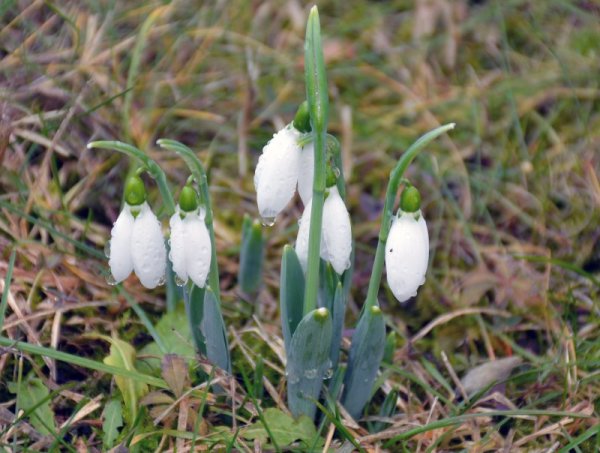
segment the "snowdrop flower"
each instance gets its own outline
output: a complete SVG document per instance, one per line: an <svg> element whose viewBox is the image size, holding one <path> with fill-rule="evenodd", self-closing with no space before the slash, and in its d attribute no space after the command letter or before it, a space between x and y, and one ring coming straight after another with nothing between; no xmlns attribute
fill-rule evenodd
<svg viewBox="0 0 600 453"><path fill-rule="evenodd" d="M298 179L299 164L301 149L297 142L301 133L290 124L283 129L276 133L263 149L263 153L260 157L255 171L254 182L257 195L257 202L260 215L264 219L274 218L280 213L292 198L295 192Z"/></svg>
<svg viewBox="0 0 600 453"><path fill-rule="evenodd" d="M125 203L123 208L112 228L109 255L109 264L112 276L115 284L125 280L133 269L144 287L151 289L164 283L166 264L166 250L160 223L145 200L145 191L142 180L137 176L129 178L125 188Z"/></svg>
<svg viewBox="0 0 600 453"><path fill-rule="evenodd" d="M329 193L324 203L320 251L321 258L330 263L336 272L341 275L344 271L350 267L350 258L352 249L351 226L349 214L335 184L328 189ZM311 199L305 207L300 223L295 249L302 267L305 273L308 259L308 248L312 201Z"/></svg>
<svg viewBox="0 0 600 453"><path fill-rule="evenodd" d="M304 146L300 152L298 173L298 192L305 207L310 202L313 192L314 168L314 143L310 142Z"/></svg>
<svg viewBox="0 0 600 453"><path fill-rule="evenodd" d="M402 194L401 207L397 216L395 216L386 242L385 253L385 260L387 272L387 281L394 295L398 301L403 302L416 295L418 287L424 283L428 265L429 251L429 239L427 226L420 210L420 196L415 188L411 186L404 190Z"/></svg>
<svg viewBox="0 0 600 453"><path fill-rule="evenodd" d="M198 206L195 192L190 186L185 186L180 197L176 212L170 219L171 236L170 241L171 248L169 257L173 265L173 270L177 276L177 284L182 285L190 279L199 287L205 286L211 263L211 240L204 220L205 216L205 209Z"/></svg>

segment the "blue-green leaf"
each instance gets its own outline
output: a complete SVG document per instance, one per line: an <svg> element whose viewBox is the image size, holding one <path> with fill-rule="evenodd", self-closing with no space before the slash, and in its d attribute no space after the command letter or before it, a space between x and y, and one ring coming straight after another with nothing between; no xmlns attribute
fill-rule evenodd
<svg viewBox="0 0 600 453"><path fill-rule="evenodd" d="M365 404L370 400L372 387L382 359L385 346L385 325L382 313L378 305L364 310L352 339L352 342L344 384L344 392L342 403L353 418L359 419Z"/></svg>
<svg viewBox="0 0 600 453"><path fill-rule="evenodd" d="M329 355L332 333L332 321L329 311L323 307L308 313L297 326L292 338L287 354L288 398L288 406L295 417L305 415L313 419L316 413L316 407L315 403L319 397L324 379L330 367Z"/></svg>
<svg viewBox="0 0 600 453"><path fill-rule="evenodd" d="M332 308L332 338L330 355L330 359L333 367L336 368L338 363L344 323L345 312L346 308L346 301L345 292L341 282L339 282L333 299Z"/></svg>
<svg viewBox="0 0 600 453"><path fill-rule="evenodd" d="M262 269L264 253L264 241L262 231L262 225L255 219L253 223L247 215L244 220L242 231L242 242L240 252L240 264L238 276L240 288L244 293L249 294L255 293L258 289L262 281Z"/></svg>
<svg viewBox="0 0 600 453"><path fill-rule="evenodd" d="M231 372L231 365L227 335L219 303L212 289L207 287L205 292L204 303L204 313L202 321L202 330L206 344L206 354L209 360L215 365L226 371Z"/></svg>
<svg viewBox="0 0 600 453"><path fill-rule="evenodd" d="M286 352L290 350L290 344L294 333L303 316L304 290L305 281L303 272L295 250L291 246L286 245L283 252L280 276L280 311L282 328Z"/></svg>
<svg viewBox="0 0 600 453"><path fill-rule="evenodd" d="M202 321L204 314L205 288L203 288L193 285L188 298L186 301L186 310L189 322L192 337L196 350L203 355L207 354L206 344L204 335L202 331Z"/></svg>

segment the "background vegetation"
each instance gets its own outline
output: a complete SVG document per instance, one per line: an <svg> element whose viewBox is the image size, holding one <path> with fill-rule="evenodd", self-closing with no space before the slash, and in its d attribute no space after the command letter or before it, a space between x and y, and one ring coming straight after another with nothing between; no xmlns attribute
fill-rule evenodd
<svg viewBox="0 0 600 453"><path fill-rule="evenodd" d="M430 232L432 256L428 280L416 299L401 307L384 285L379 293L390 331L396 331L398 342L383 371L370 415L376 415L386 394L397 389L399 395L394 416L358 425L340 412L326 421L318 437L313 428L286 420L283 348L279 327L277 293L282 245L294 241L301 203L264 232L267 240L263 287L257 297L243 296L236 286L242 214L257 215L252 177L257 156L274 131L290 121L303 96L303 32L309 5L299 1L43 1L4 0L0 5L0 283L6 314L1 335L103 362L111 346L121 365L158 376L148 388L130 377L129 404L121 411L120 383L111 375L5 345L0 356L0 439L5 449L101 451L124 441L143 451L218 445L251 452L255 445L306 450L309 444L352 451L351 437L366 449L503 451L597 451L599 434L600 154L600 3L585 0L511 1L318 1L330 88L330 130L342 143L356 250L356 270L346 326L352 327L365 297L387 177L395 161L415 138L440 124L455 121L458 127L419 157L407 176L420 188ZM154 144L159 136L177 139L196 149L210 171L224 309L233 355L233 378L212 372L230 398L208 391L200 370L211 373L208 364L195 358L182 312L165 316L164 290L148 292L132 277L121 290L106 283L107 267L102 251L120 209L123 183L131 162L116 153L85 149L89 140L119 139L145 150L162 165L176 189L188 177L183 163ZM479 400L463 403L458 378L480 363L512 355L522 361L505 384L488 390L478 377ZM162 372L155 357L163 355L151 336L152 323L171 351L190 359L164 358ZM489 409L514 411L511 417L482 416ZM179 379L190 365L193 379ZM153 200L160 199L151 180ZM266 432L260 418L274 429Z"/></svg>

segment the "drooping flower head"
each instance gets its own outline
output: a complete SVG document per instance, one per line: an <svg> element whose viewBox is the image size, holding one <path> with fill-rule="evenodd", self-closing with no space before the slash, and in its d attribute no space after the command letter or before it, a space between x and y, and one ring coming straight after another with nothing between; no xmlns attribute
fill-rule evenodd
<svg viewBox="0 0 600 453"><path fill-rule="evenodd" d="M323 207L323 214L320 253L320 257L331 264L335 271L340 275L351 266L350 260L352 249L352 241L350 216L335 184L327 189L328 194ZM308 260L309 235L312 204L312 198L305 207L300 223L295 249L302 267L305 273Z"/></svg>
<svg viewBox="0 0 600 453"><path fill-rule="evenodd" d="M399 212L393 219L386 243L385 252L385 259L387 274L387 280L391 290L398 301L403 302L416 295L418 287L424 283L429 259L429 238L426 224L420 209L420 194L416 188L409 186L402 193Z"/></svg>
<svg viewBox="0 0 600 453"><path fill-rule="evenodd" d="M122 210L112 228L109 255L109 264L114 283L118 283L126 279L133 269L143 286L151 289L164 283L166 266L166 250L160 223L145 200L146 194L143 182L138 175L128 178L125 187L125 202Z"/></svg>
<svg viewBox="0 0 600 453"><path fill-rule="evenodd" d="M304 135L311 131L307 103L303 102L299 107L293 122L277 132L269 142L264 146L255 171L254 182L257 195L257 202L260 215L265 219L273 219L281 212L293 197L297 186L304 205L312 198L312 185L314 169L314 148L312 142L302 143Z"/></svg>
<svg viewBox="0 0 600 453"><path fill-rule="evenodd" d="M195 190L187 184L182 190L175 214L170 219L171 236L170 243L171 248L169 257L173 265L173 270L177 276L177 284L182 285L190 279L199 287L205 286L210 267L212 250L210 236L205 223L205 208L198 205L197 195Z"/></svg>

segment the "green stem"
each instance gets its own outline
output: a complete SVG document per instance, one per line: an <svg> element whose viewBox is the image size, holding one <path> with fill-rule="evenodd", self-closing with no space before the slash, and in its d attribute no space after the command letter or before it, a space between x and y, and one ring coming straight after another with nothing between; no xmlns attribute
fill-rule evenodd
<svg viewBox="0 0 600 453"><path fill-rule="evenodd" d="M8 348L13 348L20 351L47 357L57 360L97 371L127 378L133 379L139 382L143 382L159 388L168 389L167 384L161 379L135 371L106 364L53 349L24 342L17 341L1 336L0 337L0 346Z"/></svg>
<svg viewBox="0 0 600 453"><path fill-rule="evenodd" d="M305 43L305 75L307 95L312 128L315 135L315 147L313 192L311 214L311 223L309 231L309 242L306 287L303 312L304 316L316 308L320 259L320 246L325 186L325 152L328 112L328 100L327 83L320 31L319 16L317 8L315 5L310 12L307 25Z"/></svg>
<svg viewBox="0 0 600 453"><path fill-rule="evenodd" d="M169 216L175 213L175 202L167 183L166 175L159 165L144 152L133 146L119 141L96 141L88 143L87 148L90 149L94 148L109 149L121 152L141 162L147 169L149 174L155 179L163 200L166 206Z"/></svg>
<svg viewBox="0 0 600 453"><path fill-rule="evenodd" d="M439 127L423 135L415 142L408 149L401 157L392 171L390 177L390 181L387 188L385 203L383 212L378 244L373 267L370 279L365 307L369 308L378 304L377 296L381 280L385 255L385 245L389 232L399 186L402 181L404 173L412 161L423 149L428 144L440 135L454 128L456 123L451 123Z"/></svg>
<svg viewBox="0 0 600 453"><path fill-rule="evenodd" d="M182 157L200 188L201 196L206 208L205 219L205 223L209 232L211 243L211 261L209 275L209 284L215 295L218 302L220 303L220 293L219 276L213 220L213 215L207 175L205 170L201 162L190 148L183 144L177 141L169 139L158 139L157 144L161 147L173 151Z"/></svg>
<svg viewBox="0 0 600 453"><path fill-rule="evenodd" d="M13 249L10 256L7 270L4 283L4 288L0 304L0 331L2 331L3 326L4 322L6 309L7 307L9 290L12 278L13 271L16 257L16 249Z"/></svg>

